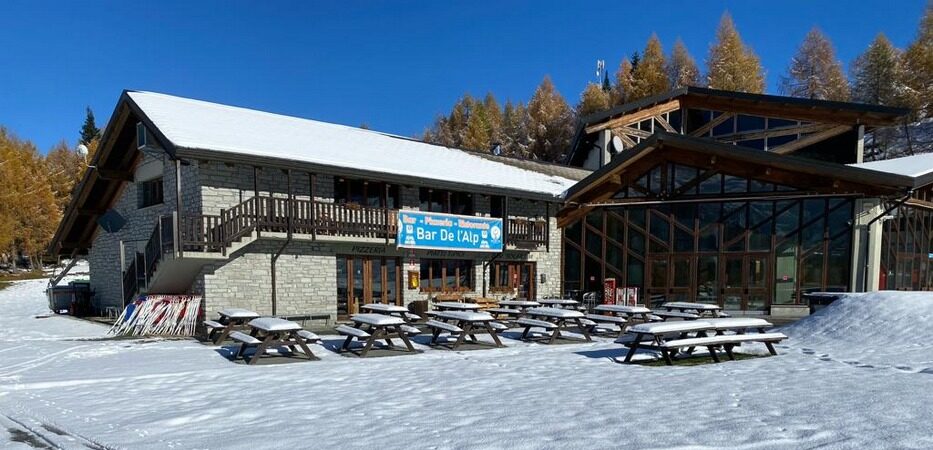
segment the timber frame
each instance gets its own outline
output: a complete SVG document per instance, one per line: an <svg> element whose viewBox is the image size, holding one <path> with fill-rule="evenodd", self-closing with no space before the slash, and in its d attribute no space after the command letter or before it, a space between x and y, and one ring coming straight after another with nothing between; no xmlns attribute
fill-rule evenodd
<svg viewBox="0 0 933 450"><path fill-rule="evenodd" d="M791 154L825 142L832 148L840 148L839 141L829 141L837 137L847 142L856 140L866 131L877 127L898 125L908 111L902 109L871 105L735 92L695 87L684 87L664 94L624 104L610 110L582 118L566 162L574 166L583 166L588 153L600 134L607 131L620 140L623 148L618 148L618 142L611 148L617 153L623 149L628 150L657 132L675 133L756 148L782 154ZM849 154L830 156L840 163L862 162ZM748 125L760 121L760 126Z"/></svg>

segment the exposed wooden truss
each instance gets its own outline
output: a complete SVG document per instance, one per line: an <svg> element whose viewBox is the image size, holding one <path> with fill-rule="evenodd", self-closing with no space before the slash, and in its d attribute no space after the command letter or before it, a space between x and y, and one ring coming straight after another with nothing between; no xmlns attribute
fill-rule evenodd
<svg viewBox="0 0 933 450"><path fill-rule="evenodd" d="M851 130L853 126L847 125L839 125L824 130L801 138L774 148L768 151L778 154L786 154L794 152L800 149L816 143L842 134Z"/></svg>
<svg viewBox="0 0 933 450"><path fill-rule="evenodd" d="M703 136L709 133L710 130L728 120L732 119L737 114L733 113L723 113L718 116L709 122L690 133L690 136L697 137Z"/></svg>
<svg viewBox="0 0 933 450"><path fill-rule="evenodd" d="M680 108L681 103L678 98L673 100L627 114L604 122L592 125L585 129L585 133L588 134L607 129L612 129L627 126Z"/></svg>
<svg viewBox="0 0 933 450"><path fill-rule="evenodd" d="M831 125L819 124L807 124L805 125L796 125L766 129L762 129L715 136L715 140L726 142L735 142L785 136L821 132L835 127Z"/></svg>

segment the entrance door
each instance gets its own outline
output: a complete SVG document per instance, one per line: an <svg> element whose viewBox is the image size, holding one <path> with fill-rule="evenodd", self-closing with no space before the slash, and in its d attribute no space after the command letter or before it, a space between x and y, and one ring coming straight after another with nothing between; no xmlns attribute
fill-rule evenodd
<svg viewBox="0 0 933 450"><path fill-rule="evenodd" d="M372 303L402 304L401 289L400 290L401 276L400 272L401 264L399 258L385 257L375 257L351 255L338 255L336 259L338 316L343 317L353 314L358 313L361 305Z"/></svg>
<svg viewBox="0 0 933 450"><path fill-rule="evenodd" d="M535 289L536 263L532 262L505 262L494 262L493 269L490 273L491 292L501 294L515 294L518 299L534 300L536 294Z"/></svg>
<svg viewBox="0 0 933 450"><path fill-rule="evenodd" d="M723 301L721 306L728 310L764 310L767 305L768 287L767 283L768 277L768 267L769 255L765 253L760 254L750 253L751 254L727 255L723 256Z"/></svg>

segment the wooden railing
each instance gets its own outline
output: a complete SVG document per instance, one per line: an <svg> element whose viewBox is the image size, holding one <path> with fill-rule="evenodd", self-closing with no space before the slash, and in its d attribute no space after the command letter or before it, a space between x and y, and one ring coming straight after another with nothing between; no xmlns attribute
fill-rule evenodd
<svg viewBox="0 0 933 450"><path fill-rule="evenodd" d="M536 245L546 245L548 241L548 221L544 219L513 218L508 219L508 242L513 244Z"/></svg>
<svg viewBox="0 0 933 450"><path fill-rule="evenodd" d="M261 196L251 198L228 209L222 209L218 215L183 215L178 218L178 237L181 251L220 252L226 254L227 249L232 243L253 232L290 233L317 236L333 236L393 240L397 233L398 210L353 204L335 203L278 197ZM548 223L546 219L513 218L508 220L508 243L519 245L546 245L548 241Z"/></svg>

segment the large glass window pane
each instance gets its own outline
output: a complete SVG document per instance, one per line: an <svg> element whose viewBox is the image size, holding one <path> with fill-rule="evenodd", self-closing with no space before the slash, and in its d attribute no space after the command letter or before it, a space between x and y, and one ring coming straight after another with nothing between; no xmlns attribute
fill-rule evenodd
<svg viewBox="0 0 933 450"><path fill-rule="evenodd" d="M845 234L833 240L830 244L829 263L827 270L827 288L830 289L846 290L848 286L850 277L850 266L851 262L850 255L851 249L850 234Z"/></svg>
<svg viewBox="0 0 933 450"><path fill-rule="evenodd" d="M650 219L651 236L663 243L668 243L670 239L670 226L666 219L656 214L651 214Z"/></svg>
<svg viewBox="0 0 933 450"><path fill-rule="evenodd" d="M371 269L370 286L370 291L373 302L379 303L383 302L383 284L382 261L377 258L370 260Z"/></svg>
<svg viewBox="0 0 933 450"><path fill-rule="evenodd" d="M646 222L645 215L646 211L644 207L633 207L628 209L629 219L630 223L644 230L646 226Z"/></svg>
<svg viewBox="0 0 933 450"><path fill-rule="evenodd" d="M701 256L697 258L697 274L696 281L697 301L705 303L718 303L718 256Z"/></svg>
<svg viewBox="0 0 933 450"><path fill-rule="evenodd" d="M573 242L578 244L582 244L582 221L577 221L564 229L564 237Z"/></svg>
<svg viewBox="0 0 933 450"><path fill-rule="evenodd" d="M724 283L724 288L729 289L739 289L743 288L743 276L742 272L743 268L743 261L742 257L731 257L725 259L724 276L725 276Z"/></svg>
<svg viewBox="0 0 933 450"><path fill-rule="evenodd" d="M603 240L600 235L593 231L587 228L586 233L586 250L593 256L602 258L602 250Z"/></svg>
<svg viewBox="0 0 933 450"><path fill-rule="evenodd" d="M606 233L608 237L618 242L624 243L624 229L623 220L614 214L608 212L606 215Z"/></svg>
<svg viewBox="0 0 933 450"><path fill-rule="evenodd" d="M626 271L626 283L628 287L637 287L642 288L644 285L644 263L635 258L631 257L628 259Z"/></svg>
<svg viewBox="0 0 933 450"><path fill-rule="evenodd" d="M832 210L827 218L829 231L829 236L832 238L840 233L851 229L852 211L852 205L848 200L840 202L831 202L831 207L835 206L835 209Z"/></svg>
<svg viewBox="0 0 933 450"><path fill-rule="evenodd" d="M721 193L722 185L722 179L721 175L717 174L702 181L699 186L699 194L717 194Z"/></svg>
<svg viewBox="0 0 933 450"><path fill-rule="evenodd" d="M719 226L714 226L702 231L701 231L698 239L699 243L699 251L718 251L719 247Z"/></svg>
<svg viewBox="0 0 933 450"><path fill-rule="evenodd" d="M775 290L774 303L779 304L791 304L795 303L796 296L797 248L796 244L792 242L781 243L776 251L775 264Z"/></svg>
<svg viewBox="0 0 933 450"><path fill-rule="evenodd" d="M825 211L826 203L826 199L809 199L803 201L803 224L809 223L812 220L823 215Z"/></svg>
<svg viewBox="0 0 933 450"><path fill-rule="evenodd" d="M690 260L685 258L673 258L673 272L672 287L681 288L685 288L690 287Z"/></svg>
<svg viewBox="0 0 933 450"><path fill-rule="evenodd" d="M655 288L666 288L668 285L668 262L667 258L657 258L651 260L650 271L650 287Z"/></svg>
<svg viewBox="0 0 933 450"><path fill-rule="evenodd" d="M775 223L775 234L781 237L787 236L799 227L799 204L796 202L776 202L776 211L783 211L778 213L776 222Z"/></svg>
<svg viewBox="0 0 933 450"><path fill-rule="evenodd" d="M674 231L674 250L678 252L690 252L694 251L694 235L675 226Z"/></svg>
<svg viewBox="0 0 933 450"><path fill-rule="evenodd" d="M724 193L742 193L747 192L747 188L748 184L747 179L729 175L724 175Z"/></svg>
<svg viewBox="0 0 933 450"><path fill-rule="evenodd" d="M618 270L620 270L624 267L623 260L624 250L616 245L607 243L606 250L606 257L607 263Z"/></svg>
<svg viewBox="0 0 933 450"><path fill-rule="evenodd" d="M638 255L643 256L645 252L645 239L644 235L640 232L629 229L628 242L629 250Z"/></svg>
<svg viewBox="0 0 933 450"><path fill-rule="evenodd" d="M581 256L579 250L569 245L565 245L563 250L564 254L564 277L565 287L568 289L578 289L581 276ZM503 264L500 267L506 268L505 276L503 278L500 274L500 280L507 280L507 266ZM501 281L501 283L506 283L505 281Z"/></svg>
<svg viewBox="0 0 933 450"><path fill-rule="evenodd" d="M767 259L764 257L748 257L747 276L748 288L762 288L766 287L767 279L766 281L767 273Z"/></svg>

